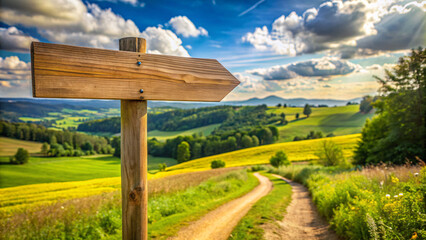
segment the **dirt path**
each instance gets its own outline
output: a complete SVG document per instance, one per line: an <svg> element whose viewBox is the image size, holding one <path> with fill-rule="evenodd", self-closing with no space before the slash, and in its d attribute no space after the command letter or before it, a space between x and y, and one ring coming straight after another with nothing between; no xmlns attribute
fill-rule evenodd
<svg viewBox="0 0 426 240"><path fill-rule="evenodd" d="M281 239L284 240L292 240L303 239L318 240L322 239L331 240L337 240L338 238L336 234L330 229L328 224L324 219L320 217L310 197L307 188L300 184L283 178L281 176L275 175L277 177L281 178L292 186L292 200L290 204L287 208L287 212L282 221L277 222L278 226L275 224L267 224L264 226L265 232L265 238L269 240Z"/></svg>
<svg viewBox="0 0 426 240"><path fill-rule="evenodd" d="M261 198L269 193L272 188L272 184L269 179L257 173L253 174L259 179L260 183L254 190L239 198L231 201L206 214L206 215L197 221L193 222L189 226L182 229L178 232L177 236L170 239L201 240L216 240L227 239L234 228L238 223L242 217L244 217L253 205L255 203Z"/></svg>

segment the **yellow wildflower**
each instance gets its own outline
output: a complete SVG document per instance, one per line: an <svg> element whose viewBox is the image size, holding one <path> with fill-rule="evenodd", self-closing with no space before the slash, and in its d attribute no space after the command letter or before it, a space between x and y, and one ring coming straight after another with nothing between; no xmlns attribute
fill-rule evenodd
<svg viewBox="0 0 426 240"><path fill-rule="evenodd" d="M412 239L417 239L418 237L417 233L415 232L414 232L411 238Z"/></svg>

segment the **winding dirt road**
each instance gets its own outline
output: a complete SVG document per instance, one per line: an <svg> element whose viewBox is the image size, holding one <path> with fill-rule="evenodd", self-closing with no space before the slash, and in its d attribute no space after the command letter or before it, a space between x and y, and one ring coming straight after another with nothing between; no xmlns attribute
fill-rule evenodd
<svg viewBox="0 0 426 240"><path fill-rule="evenodd" d="M292 200L282 221L278 221L278 224L267 224L263 227L265 231L265 238L269 240L296 240L300 239L307 240L305 239L316 240L337 240L338 238L336 234L330 229L328 224L318 213L310 197L308 190L302 185L286 179L276 174L275 176L282 179L290 184L292 188Z"/></svg>
<svg viewBox="0 0 426 240"><path fill-rule="evenodd" d="M169 239L202 240L223 240L227 239L234 228L238 223L242 217L244 217L253 205L261 198L269 193L272 188L272 184L269 179L257 173L253 174L259 179L260 184L253 190L247 194L237 199L231 201L206 214L205 216L198 220L183 228L178 232L177 236Z"/></svg>

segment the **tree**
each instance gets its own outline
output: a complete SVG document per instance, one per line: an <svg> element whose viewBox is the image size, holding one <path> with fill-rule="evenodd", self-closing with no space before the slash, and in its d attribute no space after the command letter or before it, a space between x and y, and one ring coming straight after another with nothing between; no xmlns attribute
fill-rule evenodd
<svg viewBox="0 0 426 240"><path fill-rule="evenodd" d="M225 167L226 163L224 161L220 160L213 160L211 163L211 167L212 169L221 168Z"/></svg>
<svg viewBox="0 0 426 240"><path fill-rule="evenodd" d="M311 115L312 111L312 110L309 104L306 104L303 111L304 112L302 113L308 117Z"/></svg>
<svg viewBox="0 0 426 240"><path fill-rule="evenodd" d="M159 171L162 172L166 171L167 166L166 163L159 163Z"/></svg>
<svg viewBox="0 0 426 240"><path fill-rule="evenodd" d="M373 108L373 104L377 99L377 97L373 97L368 95L366 97L365 95L361 101L359 109L361 113L369 113Z"/></svg>
<svg viewBox="0 0 426 240"><path fill-rule="evenodd" d="M291 163L288 159L287 155L282 151L277 151L275 155L270 158L270 164L276 168L279 168L281 166L287 166L291 164Z"/></svg>
<svg viewBox="0 0 426 240"><path fill-rule="evenodd" d="M190 160L190 148L188 142L184 141L183 141L178 145L177 150L177 161L180 163L185 162L189 160Z"/></svg>
<svg viewBox="0 0 426 240"><path fill-rule="evenodd" d="M113 137L112 142L111 140L111 145L114 149L113 157L114 156L120 158L121 158L121 139L118 137Z"/></svg>
<svg viewBox="0 0 426 240"><path fill-rule="evenodd" d="M296 113L295 118L298 119L299 119L299 113Z"/></svg>
<svg viewBox="0 0 426 240"><path fill-rule="evenodd" d="M281 103L278 103L276 106L279 108L283 107L282 106Z"/></svg>
<svg viewBox="0 0 426 240"><path fill-rule="evenodd" d="M192 159L196 159L202 157L202 147L201 143L194 143L191 149L192 149L191 154L192 152L191 157Z"/></svg>
<svg viewBox="0 0 426 240"><path fill-rule="evenodd" d="M252 136L253 146L259 146L260 142L259 144L259 138L255 135Z"/></svg>
<svg viewBox="0 0 426 240"><path fill-rule="evenodd" d="M46 142L44 142L41 148L41 153L46 156L48 152L49 146L50 145Z"/></svg>
<svg viewBox="0 0 426 240"><path fill-rule="evenodd" d="M283 125L287 124L286 116L284 112L280 114L281 120L280 124L281 123Z"/></svg>
<svg viewBox="0 0 426 240"><path fill-rule="evenodd" d="M417 158L426 159L426 106L426 49L419 48L418 50L412 50L411 55L400 58L397 66L391 71L387 70L384 78L375 77L381 86L379 90L380 98L372 104L375 109L378 116L371 121L365 124L362 134L362 138L358 145L355 156L356 162L361 164L386 162L385 163L403 164L407 161L411 161L415 162Z"/></svg>
<svg viewBox="0 0 426 240"><path fill-rule="evenodd" d="M343 154L343 152L339 145L330 140L326 140L322 142L321 147L321 151L317 153L316 154L316 155L319 159L319 163L320 163L325 166L336 166L347 167L350 165L346 160Z"/></svg>
<svg viewBox="0 0 426 240"><path fill-rule="evenodd" d="M58 143L57 142L57 140L55 136L53 136L55 135L51 136L50 141L50 145Z"/></svg>
<svg viewBox="0 0 426 240"><path fill-rule="evenodd" d="M287 104L284 104L284 108L287 108Z"/></svg>
<svg viewBox="0 0 426 240"><path fill-rule="evenodd" d="M22 164L27 163L30 157L28 151L22 148L18 148L18 149L15 155L14 156L12 163L18 164Z"/></svg>
<svg viewBox="0 0 426 240"><path fill-rule="evenodd" d="M253 146L253 142L252 138L248 135L244 135L242 138L241 143L243 148L248 148Z"/></svg>

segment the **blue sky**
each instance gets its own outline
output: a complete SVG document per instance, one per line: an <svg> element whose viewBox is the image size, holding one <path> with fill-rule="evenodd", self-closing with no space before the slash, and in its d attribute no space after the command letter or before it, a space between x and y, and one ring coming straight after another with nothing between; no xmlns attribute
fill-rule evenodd
<svg viewBox="0 0 426 240"><path fill-rule="evenodd" d="M383 76L384 69L391 68L400 56L407 54L409 49L426 44L426 1L369 0L301 1L296 0L286 1L263 0L247 1L223 1L219 0L201 1L184 1L96 0L92 1L72 0L2 0L0 11L0 97L31 97L29 45L30 41L40 41L112 49L117 49L119 37L136 36L147 38L149 53L217 59L242 82L226 99L237 100L274 95L286 98L294 97L348 99L356 98L366 94L374 94L378 86L372 75Z"/></svg>

